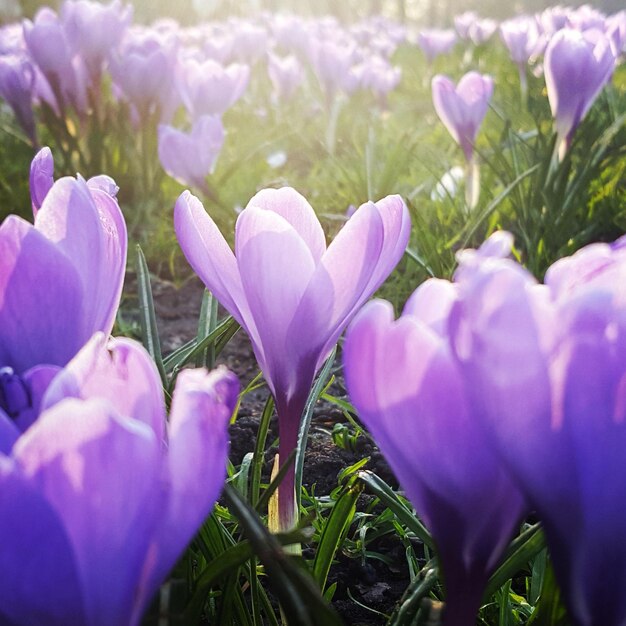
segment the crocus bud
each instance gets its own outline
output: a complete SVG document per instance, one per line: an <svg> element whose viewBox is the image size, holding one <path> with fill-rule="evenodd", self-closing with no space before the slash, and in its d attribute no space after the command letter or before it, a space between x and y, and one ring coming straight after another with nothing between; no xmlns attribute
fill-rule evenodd
<svg viewBox="0 0 626 626"><path fill-rule="evenodd" d="M553 36L547 46L544 61L544 70L547 90L557 136L557 147L559 159L563 159L570 145L576 128L587 113L598 95L611 78L615 62L615 58L610 41L604 34L596 30L582 32L571 29L563 29Z"/></svg>

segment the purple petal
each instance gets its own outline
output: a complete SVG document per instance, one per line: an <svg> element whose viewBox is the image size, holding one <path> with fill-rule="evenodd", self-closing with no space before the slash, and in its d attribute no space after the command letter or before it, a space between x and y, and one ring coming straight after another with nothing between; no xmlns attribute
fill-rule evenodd
<svg viewBox="0 0 626 626"><path fill-rule="evenodd" d="M41 207L46 196L52 187L54 182L53 176L54 172L54 162L50 148L44 146L36 155L31 163L30 174L30 190L33 215L35 216Z"/></svg>
<svg viewBox="0 0 626 626"><path fill-rule="evenodd" d="M78 350L88 337L84 330L82 315L83 298L80 279L73 262L30 224L15 216L9 216L0 227L0 255L3 265L3 271L0 275L0 292L2 299L0 306L0 364L11 367L19 374L40 363L64 366Z"/></svg>
<svg viewBox="0 0 626 626"><path fill-rule="evenodd" d="M80 275L83 287L83 326L88 336L99 329L109 334L113 325L123 282L126 258L126 227L118 205L108 194L96 189L90 191L84 181L70 178L64 178L57 181L48 194L35 220L35 228L56 244L73 262Z"/></svg>
<svg viewBox="0 0 626 626"><path fill-rule="evenodd" d="M210 373L203 370L185 370L179 375L173 397L170 419L167 480L169 487L169 497L166 512L160 520L152 548L155 558L148 563L142 586L143 601L149 601L151 596L178 558L212 508L224 484L228 451L228 425L238 397L239 385L237 377L223 367Z"/></svg>
<svg viewBox="0 0 626 626"><path fill-rule="evenodd" d="M16 427L14 423L4 411L0 408L0 455L9 455L14 444L20 436L20 430Z"/></svg>
<svg viewBox="0 0 626 626"><path fill-rule="evenodd" d="M116 415L110 404L101 400L82 401L70 399L57 404L43 414L15 445L14 455L26 478L46 499L65 527L75 556L86 606L87 623L116 624L129 623L135 600L136 585L145 559L151 535L157 522L163 495L160 489L161 449L151 429L136 420L123 419Z"/></svg>
<svg viewBox="0 0 626 626"><path fill-rule="evenodd" d="M180 245L189 263L207 287L230 313L250 334L254 334L254 327L249 328L252 321L244 294L235 256L221 233L198 199L186 190L177 200L174 211L174 222L176 234Z"/></svg>
<svg viewBox="0 0 626 626"><path fill-rule="evenodd" d="M251 313L256 323L259 344L254 343L260 363L274 392L289 395L294 392L298 376L289 356L294 348L286 342L288 329L295 316L309 282L315 271L315 266L311 251L295 229L277 213L249 206L238 217L236 231L236 255L243 287ZM285 259L289 259L289 263L285 265ZM259 355L259 346L263 352Z"/></svg>
<svg viewBox="0 0 626 626"><path fill-rule="evenodd" d="M52 626L63 626L87 623L82 588L72 548L61 519L40 493L20 474L12 459L0 456L0 533L3 539L0 549L0 570L4 573L0 593L0 622L14 624L44 624Z"/></svg>
<svg viewBox="0 0 626 626"><path fill-rule="evenodd" d="M57 366L40 365L30 369L25 372L22 379L28 391L29 407L20 413L14 420L15 424L20 431L23 432L32 425L39 415L41 408L42 399L51 382L61 369Z"/></svg>
<svg viewBox="0 0 626 626"><path fill-rule="evenodd" d="M154 362L140 344L125 338L108 340L104 334L97 333L59 374L48 389L43 402L42 411L69 397L83 399L98 398L108 400L120 415L142 421L154 431L157 441L165 441L165 405L161 383Z"/></svg>
<svg viewBox="0 0 626 626"><path fill-rule="evenodd" d="M264 189L257 193L249 202L247 206L251 206L275 212L289 222L307 245L316 265L326 250L326 242L323 230L315 212L307 200L295 190L289 187L284 187L280 189Z"/></svg>
<svg viewBox="0 0 626 626"><path fill-rule="evenodd" d="M412 315L416 317L438 334L442 336L447 335L449 314L458 297L458 289L454 284L446 280L433 278L426 281L416 289L407 301L404 308L403 315Z"/></svg>

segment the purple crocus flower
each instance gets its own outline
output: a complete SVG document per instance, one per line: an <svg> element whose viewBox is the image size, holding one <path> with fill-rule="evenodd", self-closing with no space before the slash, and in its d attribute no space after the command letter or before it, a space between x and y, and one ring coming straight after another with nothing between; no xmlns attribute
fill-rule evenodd
<svg viewBox="0 0 626 626"><path fill-rule="evenodd" d="M235 234L235 256L214 222L206 213L201 203L188 192L182 193L175 206L175 228L180 245L192 267L221 303L248 332L257 359L276 401L280 431L280 459L284 462L296 445L299 423L315 374L337 341L344 327L356 311L383 282L401 258L408 242L410 223L407 207L399 196L390 196L376 203L368 202L358 209L327 248L324 233L315 213L307 200L291 188L263 190L256 194L238 217ZM295 520L294 501L294 474L292 468L279 487L279 523L281 528L289 528Z"/></svg>
<svg viewBox="0 0 626 626"><path fill-rule="evenodd" d="M337 39L331 40L311 40L309 50L309 57L315 73L327 95L330 100L340 91L349 93L354 90L358 82L352 70L357 53L355 42Z"/></svg>
<svg viewBox="0 0 626 626"><path fill-rule="evenodd" d="M224 141L225 134L223 125L219 116L201 116L194 123L190 133L186 133L170 126L160 125L158 129L158 154L162 165L168 174L183 184L193 186L202 190L206 190L206 176L214 171L215 165Z"/></svg>
<svg viewBox="0 0 626 626"><path fill-rule="evenodd" d="M476 72L469 72L461 78L457 86L446 76L436 75L432 81L432 92L435 109L440 118L452 136L462 149L466 159L465 192L467 205L472 210L478 203L480 189L478 164L474 156L474 145L479 128L486 113L493 91L493 79L487 75L482 75Z"/></svg>
<svg viewBox="0 0 626 626"><path fill-rule="evenodd" d="M0 571L5 573L0 591L0 622L9 623L90 626L133 626L139 623L143 612L162 581L210 511L225 481L228 444L227 427L238 395L237 377L224 369L208 373L203 370L186 370L179 375L168 422L158 373L148 354L139 344L125 339L106 341L104 334L96 334L51 384L43 400L43 409L37 421L24 433L11 439L0 427L0 530L4 538L0 551Z"/></svg>
<svg viewBox="0 0 626 626"><path fill-rule="evenodd" d="M422 51L427 58L428 64L432 64L435 58L440 55L448 52L453 48L457 41L456 33L452 30L432 29L426 29L420 31L417 36L417 42Z"/></svg>
<svg viewBox="0 0 626 626"><path fill-rule="evenodd" d="M486 42L491 38L498 28L498 23L494 20L488 18L484 18L472 22L469 27L468 33L469 37L474 44L478 46Z"/></svg>
<svg viewBox="0 0 626 626"><path fill-rule="evenodd" d="M467 11L463 13L454 17L454 23L456 31L461 39L465 40L469 39L469 32L470 28L475 22L479 20L479 16L475 12L471 11Z"/></svg>
<svg viewBox="0 0 626 626"><path fill-rule="evenodd" d="M493 91L493 79L487 75L482 75L476 72L469 72L462 77L457 86L447 77L442 75L436 75L432 81L432 88L433 104L438 115L454 139L462 149L468 162L472 159L474 145L479 128L487 111Z"/></svg>
<svg viewBox="0 0 626 626"><path fill-rule="evenodd" d="M4 98L11 107L18 122L32 143L36 143L36 136L35 121L32 106L32 99L35 80L35 72L32 65L25 56L11 55L0 55L0 97Z"/></svg>
<svg viewBox="0 0 626 626"><path fill-rule="evenodd" d="M86 73L81 60L74 56L62 23L55 12L45 6L37 12L33 21L25 20L23 25L25 41L30 54L49 84L60 107L72 105L79 113L87 109L86 91Z"/></svg>
<svg viewBox="0 0 626 626"><path fill-rule="evenodd" d="M513 19L507 20L500 25L500 34L503 41L509 52L511 58L518 68L522 93L525 96L527 92L527 81L526 68L531 58L541 52L542 44L544 40L540 35L538 26L535 19L528 17L520 17Z"/></svg>
<svg viewBox="0 0 626 626"><path fill-rule="evenodd" d="M288 100L294 93L297 88L302 82L304 78L304 72L302 67L295 56L280 57L272 53L268 53L268 74L278 100Z"/></svg>
<svg viewBox="0 0 626 626"><path fill-rule="evenodd" d="M610 80L614 69L615 58L610 41L604 34L596 30L581 32L571 29L563 29L555 34L548 43L544 60L544 68L547 90L556 130L558 156L562 160L571 143L574 132L581 121L588 112L599 93Z"/></svg>
<svg viewBox="0 0 626 626"><path fill-rule="evenodd" d="M174 91L174 74L177 52L177 42L173 36L159 34L156 30L149 31L135 28L128 30L119 50L110 59L110 71L113 79L124 95L138 110L142 120L157 108L162 112L169 109Z"/></svg>
<svg viewBox="0 0 626 626"><path fill-rule="evenodd" d="M202 115L221 115L237 101L243 94L247 87L249 79L249 66L240 64L234 64L224 67L212 59L208 59L203 62L190 58L184 60L179 67L178 80L179 89L182 101L191 116L195 119Z"/></svg>
<svg viewBox="0 0 626 626"><path fill-rule="evenodd" d="M111 332L123 284L126 255L126 227L117 202L108 193L80 179L63 178L51 185L51 166L40 154L34 163L31 178L33 182L32 201L36 213L34 225L14 215L7 217L0 227L0 407L22 431L36 418L41 395L58 367L65 365L96 330Z"/></svg>
<svg viewBox="0 0 626 626"><path fill-rule="evenodd" d="M93 82L98 83L104 62L109 56L114 48L119 45L132 18L133 12L133 7L128 4L125 8L119 0L114 0L107 5L90 0L75 0L70 2L65 2L61 9L61 17L68 40L72 49L84 59L90 76Z"/></svg>
<svg viewBox="0 0 626 626"><path fill-rule="evenodd" d="M626 513L620 495L626 491L624 456L626 441L626 252L623 238L614 245L592 244L570 257L557 261L548 271L542 286L527 272L509 259L477 264L473 258L461 262L464 302L454 314L453 337L456 351L474 391L473 401L483 418L495 448L543 522L555 572L574 623L583 626L617 626L626 622L626 602L622 592L626 578Z"/></svg>
<svg viewBox="0 0 626 626"><path fill-rule="evenodd" d="M450 312L459 295L457 286L447 281L432 279L423 284L408 301L401 317L395 322L392 304L380 300L369 303L357 315L347 332L343 353L347 389L361 419L370 431L395 473L408 498L433 535L439 556L446 592L445 625L454 626L474 624L485 586L519 524L526 507L520 491L515 487L498 458L487 445L479 418L469 400L463 375L453 356L447 331Z"/></svg>

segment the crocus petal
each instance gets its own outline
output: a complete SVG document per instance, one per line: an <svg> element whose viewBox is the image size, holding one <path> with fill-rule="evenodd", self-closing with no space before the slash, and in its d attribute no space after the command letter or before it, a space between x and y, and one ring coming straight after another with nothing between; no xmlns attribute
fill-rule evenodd
<svg viewBox="0 0 626 626"><path fill-rule="evenodd" d="M83 315L85 330L89 336L96 330L111 331L122 288L126 257L126 227L118 205L108 194L96 189L89 190L84 181L70 178L64 178L57 181L49 192L35 220L35 227L58 246L74 263L80 274L83 287Z"/></svg>
<svg viewBox="0 0 626 626"><path fill-rule="evenodd" d="M112 198L116 197L119 190L119 186L115 182L110 176L102 174L102 175L93 176L87 180L87 185L90 190L99 190L104 192Z"/></svg>
<svg viewBox="0 0 626 626"><path fill-rule="evenodd" d="M326 243L323 230L314 210L306 199L294 189L289 187L284 187L280 189L265 189L260 191L249 201L248 205L275 212L289 222L294 229L302 238L308 247L316 265L326 250Z"/></svg>
<svg viewBox="0 0 626 626"><path fill-rule="evenodd" d="M87 624L128 624L135 597L135 586L140 574L163 495L154 489L159 480L161 448L150 428L138 421L119 418L107 402L100 400L83 401L68 398L46 411L15 445L13 453L19 466L28 480L45 498L61 520L67 532L76 560L86 606Z"/></svg>
<svg viewBox="0 0 626 626"><path fill-rule="evenodd" d="M366 203L360 207L337 235L322 258L297 314L296 319L301 320L299 327L306 336L324 338L323 347L319 348L318 366L338 339L345 325L360 306L373 294L399 261L406 248L410 232L410 222L407 207L399 196L389 196L376 203ZM301 339L296 345L303 343ZM292 332L296 332L295 325Z"/></svg>
<svg viewBox="0 0 626 626"><path fill-rule="evenodd" d="M256 322L260 344L262 349L260 361L268 376L268 383L275 389L281 389L288 395L294 391L297 374L285 355L290 349L286 342L287 331L295 315L315 268L311 251L290 223L277 213L250 206L239 215L236 228L236 255L242 284L250 310ZM285 265L285 259L289 259L289 263Z"/></svg>
<svg viewBox="0 0 626 626"><path fill-rule="evenodd" d="M11 624L44 624L52 626L66 626L70 624L86 624L81 585L71 545L59 515L20 473L12 459L0 456L0 534L4 539L0 548L0 570L4 573L0 593L0 622Z"/></svg>
<svg viewBox="0 0 626 626"><path fill-rule="evenodd" d="M149 601L161 580L165 577L214 505L225 482L228 450L228 425L238 397L239 384L236 376L224 368L208 373L203 370L184 370L178 377L173 399L170 420L167 474L165 480L169 487L169 496L165 512L160 520L152 545L154 558L147 563L142 586L143 601Z"/></svg>
<svg viewBox="0 0 626 626"><path fill-rule="evenodd" d="M83 329L82 314L83 299L80 278L73 262L58 250L59 249L29 223L15 216L9 216L0 227L0 258L2 258L3 270L0 274L0 362L20 373L40 363L65 365L87 339Z"/></svg>
<svg viewBox="0 0 626 626"><path fill-rule="evenodd" d="M177 200L174 211L174 222L176 234L182 250L191 266L207 287L236 320L252 335L255 330L243 291L235 256L213 220L206 212L201 202L187 190Z"/></svg>
<svg viewBox="0 0 626 626"><path fill-rule="evenodd" d="M413 315L440 335L447 333L447 323L451 309L458 296L457 289L454 284L446 280L433 278L426 281L416 289L407 301L403 311L403 315Z"/></svg>
<svg viewBox="0 0 626 626"><path fill-rule="evenodd" d="M51 382L61 369L57 366L40 365L30 369L25 372L22 379L28 391L29 402L30 406L15 417L14 422L18 429L23 432L32 425L37 418L41 410L42 399Z"/></svg>
<svg viewBox="0 0 626 626"><path fill-rule="evenodd" d="M36 215L38 211L41 207L46 196L52 187L54 181L53 177L54 171L54 162L50 148L44 146L36 155L31 163L30 174L30 190L33 215Z"/></svg>
<svg viewBox="0 0 626 626"><path fill-rule="evenodd" d="M13 445L20 435L20 431L6 413L0 409L0 455L9 455Z"/></svg>
<svg viewBox="0 0 626 626"><path fill-rule="evenodd" d="M154 362L140 344L124 338L110 340L102 333L96 333L91 339L59 374L48 389L44 398L42 410L49 408L65 398L71 397L80 399L99 398L108 400L120 415L137 419L148 425L154 432L158 441L165 441L165 405L161 383Z"/></svg>

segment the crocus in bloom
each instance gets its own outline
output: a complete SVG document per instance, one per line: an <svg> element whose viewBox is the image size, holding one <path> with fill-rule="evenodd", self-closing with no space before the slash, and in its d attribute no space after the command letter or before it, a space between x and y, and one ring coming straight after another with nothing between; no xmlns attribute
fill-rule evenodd
<svg viewBox="0 0 626 626"><path fill-rule="evenodd" d="M347 331L343 354L347 389L360 417L374 438L416 510L432 534L439 555L446 595L443 623L447 626L473 626L487 581L512 537L526 509L523 496L510 479L499 459L489 447L478 416L468 396L463 374L454 357L448 333L450 312L460 295L456 284L432 278L418 288L407 303L401 317L395 322L392 304L381 300L368 303L357 315Z"/></svg>
<svg viewBox="0 0 626 626"><path fill-rule="evenodd" d="M158 129L158 154L162 165L168 174L185 184L206 191L206 176L214 170L225 136L223 125L219 117L206 115L197 118L189 134L167 125L160 125Z"/></svg>
<svg viewBox="0 0 626 626"><path fill-rule="evenodd" d="M30 54L49 84L54 94L57 104L62 108L68 105L73 105L79 113L86 109L86 71L81 59L75 57L70 45L66 32L61 21L52 9L45 7L37 12L33 21L25 20L23 25L24 39Z"/></svg>
<svg viewBox="0 0 626 626"><path fill-rule="evenodd" d="M156 30L129 29L119 49L109 59L111 74L115 84L122 92L125 98L137 108L141 122L158 108L162 120L169 111L174 92L174 81L177 52L177 42L173 35L162 35Z"/></svg>
<svg viewBox="0 0 626 626"><path fill-rule="evenodd" d="M432 64L435 58L440 55L448 52L453 48L457 41L456 33L452 30L430 29L420 30L417 36L417 41L419 46L426 57L429 64Z"/></svg>
<svg viewBox="0 0 626 626"><path fill-rule="evenodd" d="M175 206L175 228L179 242L189 262L208 288L249 334L256 357L276 401L280 432L279 455L282 463L295 447L301 415L315 375L353 314L382 283L402 257L408 241L410 225L407 207L399 196L389 196L376 203L368 202L358 209L327 248L324 233L315 213L305 198L291 188L264 190L255 195L237 219L234 254L198 199L184 191ZM282 528L289 528L294 522L294 472L289 471L279 488L279 523Z"/></svg>
<svg viewBox="0 0 626 626"><path fill-rule="evenodd" d="M91 626L134 626L140 622L142 614L161 583L212 508L225 480L228 445L227 427L239 392L236 376L224 369L214 371L192 370L181 372L173 395L170 416L166 422L164 398L158 373L148 354L138 343L124 339L108 341L98 332L55 379L44 396L40 418L23 434L0 429L0 529L4 538L0 551L0 571L4 572L0 594L0 619L1 623Z"/></svg>
<svg viewBox="0 0 626 626"><path fill-rule="evenodd" d="M543 39L540 35L538 26L535 19L527 17L518 17L518 18L507 20L500 25L500 34L503 41L508 50L512 60L517 65L523 99L525 99L527 94L527 66L531 58L541 51Z"/></svg>
<svg viewBox="0 0 626 626"><path fill-rule="evenodd" d="M610 41L604 34L597 30L581 32L573 29L563 29L555 34L548 43L544 60L544 70L547 90L557 136L556 147L559 159L563 159L572 141L574 132L591 107L596 98L603 88L610 80L614 69L615 57Z"/></svg>
<svg viewBox="0 0 626 626"><path fill-rule="evenodd" d="M626 579L626 510L620 497L626 490L624 455L626 438L626 243L624 239L613 244L593 244L551 266L542 285L520 266L506 259L483 263L462 259L460 279L465 298L454 313L453 338L456 352L474 392L474 400L495 449L543 522L556 575L572 618L578 626L618 626L626 623L626 601L623 590Z"/></svg>
<svg viewBox="0 0 626 626"><path fill-rule="evenodd" d="M460 146L465 156L467 164L466 189L466 196L469 207L473 208L477 204L479 191L478 176L478 168L473 156L475 141L481 124L486 114L492 96L494 83L492 77L474 72L469 72L462 77L457 86L447 77L442 75L436 75L432 81L432 94L434 107L438 115L454 139Z"/></svg>
<svg viewBox="0 0 626 626"><path fill-rule="evenodd" d="M202 115L222 115L241 97L247 88L250 70L248 66L235 63L225 67L210 58L201 63L192 57L183 61L178 70L178 84L182 101L190 115L195 119Z"/></svg>
<svg viewBox="0 0 626 626"><path fill-rule="evenodd" d="M63 3L61 10L61 17L68 40L73 50L83 58L92 81L97 85L105 62L113 49L119 45L132 18L133 12L132 6L123 6L120 0L115 0L107 5L91 0L74 0Z"/></svg>
<svg viewBox="0 0 626 626"><path fill-rule="evenodd" d="M8 216L0 226L0 408L22 431L36 418L42 393L58 368L65 365L96 331L111 332L123 285L127 247L125 223L116 200L103 190L100 177L88 183L81 179L63 178L53 183L51 161L43 150L34 161L31 176L33 207L36 211L34 225L15 215Z"/></svg>
<svg viewBox="0 0 626 626"><path fill-rule="evenodd" d="M272 53L268 53L268 74L273 87L277 100L288 100L294 93L297 88L302 82L304 78L304 72L301 65L295 56L280 57Z"/></svg>

